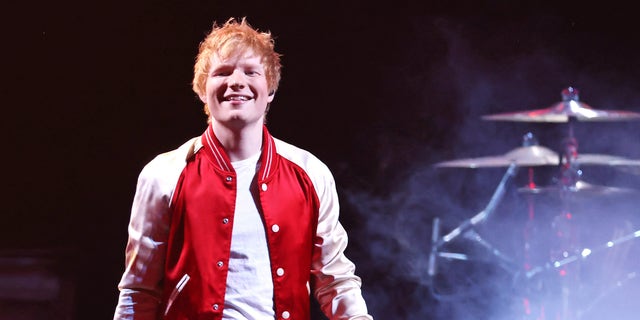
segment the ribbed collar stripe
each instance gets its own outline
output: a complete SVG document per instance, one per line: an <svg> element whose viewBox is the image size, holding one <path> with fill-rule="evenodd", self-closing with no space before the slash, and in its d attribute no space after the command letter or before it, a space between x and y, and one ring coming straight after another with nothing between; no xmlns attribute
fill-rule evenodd
<svg viewBox="0 0 640 320"><path fill-rule="evenodd" d="M266 179L269 175L271 167L273 156L273 140L269 138L268 139L264 139L266 144L267 152L262 176L262 180ZM264 134L264 136L269 136L266 131L266 128Z"/></svg>
<svg viewBox="0 0 640 320"><path fill-rule="evenodd" d="M226 163L223 156L217 146L215 142L216 138L213 137L213 130L211 124L205 132L205 138L207 139L208 145L213 154L215 159L218 163L219 167L222 168L227 171L232 171Z"/></svg>
<svg viewBox="0 0 640 320"><path fill-rule="evenodd" d="M209 125L203 135L203 142L208 150L210 150L212 157L220 169L229 172L233 172L232 166L228 159L226 152L221 144L217 139L214 133L211 125ZM262 164L260 170L260 177L264 180L269 177L273 168L276 154L275 143L266 126L263 126L263 136L261 158Z"/></svg>

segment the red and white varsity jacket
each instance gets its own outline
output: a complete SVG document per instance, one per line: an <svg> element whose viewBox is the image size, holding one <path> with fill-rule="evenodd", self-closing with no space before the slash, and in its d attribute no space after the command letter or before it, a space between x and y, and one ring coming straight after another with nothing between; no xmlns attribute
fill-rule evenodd
<svg viewBox="0 0 640 320"><path fill-rule="evenodd" d="M114 319L171 319L182 320L221 319L223 309L236 194L235 172L225 151L209 126L202 136L190 140L177 149L158 156L145 166L140 174L132 207L126 256L126 268L118 286L120 293ZM309 294L313 293L325 314L331 319L371 319L360 289L361 279L354 274L355 266L344 254L347 243L347 234L339 222L339 204L333 177L327 166L310 153L272 137L264 126L260 168L257 177L261 212L265 224L274 290L274 304L276 319L310 319Z"/></svg>

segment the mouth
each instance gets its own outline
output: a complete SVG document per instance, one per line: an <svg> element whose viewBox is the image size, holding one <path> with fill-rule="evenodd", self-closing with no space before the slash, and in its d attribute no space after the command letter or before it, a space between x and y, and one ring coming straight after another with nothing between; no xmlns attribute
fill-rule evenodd
<svg viewBox="0 0 640 320"><path fill-rule="evenodd" d="M234 95L228 95L223 97L223 101L238 102L243 102L251 100L253 98L251 97L252 96L232 94Z"/></svg>

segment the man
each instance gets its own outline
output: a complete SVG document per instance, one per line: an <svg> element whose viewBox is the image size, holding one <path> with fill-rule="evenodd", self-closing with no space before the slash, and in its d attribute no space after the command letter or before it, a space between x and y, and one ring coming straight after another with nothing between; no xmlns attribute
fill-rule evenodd
<svg viewBox="0 0 640 320"><path fill-rule="evenodd" d="M119 284L120 296L113 319L310 319L309 295L313 294L328 319L371 319L360 290L361 280L354 274L355 266L344 254L348 236L339 222L339 206L334 180L328 168L310 153L272 137L265 125L265 115L274 98L280 77L280 55L275 52L272 35L252 28L245 20L230 19L220 27L216 25L201 44L194 70L193 89L204 103L209 125L201 136L193 138L177 149L160 155L146 165L140 174L132 208L126 256L126 268Z"/></svg>

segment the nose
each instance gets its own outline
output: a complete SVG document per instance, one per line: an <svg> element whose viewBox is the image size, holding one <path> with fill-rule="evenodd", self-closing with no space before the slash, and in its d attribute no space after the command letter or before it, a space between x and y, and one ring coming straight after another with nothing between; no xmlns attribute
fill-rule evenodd
<svg viewBox="0 0 640 320"><path fill-rule="evenodd" d="M245 81L244 74L242 71L238 70L234 70L231 74L228 79L228 86L234 89L241 88L245 87Z"/></svg>

